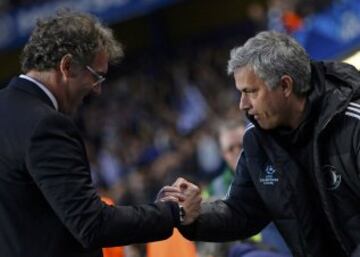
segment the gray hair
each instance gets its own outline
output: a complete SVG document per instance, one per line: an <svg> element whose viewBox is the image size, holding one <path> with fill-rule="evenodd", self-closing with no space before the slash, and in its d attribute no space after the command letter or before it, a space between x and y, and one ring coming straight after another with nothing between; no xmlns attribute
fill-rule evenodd
<svg viewBox="0 0 360 257"><path fill-rule="evenodd" d="M238 69L246 66L253 70L257 76L258 76L266 83L269 88L274 88L278 86L281 78L284 75L288 75L294 80L294 93L297 95L304 95L311 89L310 80L311 74L310 59L304 48L299 45L296 41L286 34L270 31L259 32L255 37L250 38L244 45L231 50L230 59L228 62L228 75L233 74Z"/></svg>
<svg viewBox="0 0 360 257"><path fill-rule="evenodd" d="M101 50L105 50L109 57L109 62L113 63L120 59L123 55L121 44L115 40L112 30L102 24L94 16L84 13L72 11L64 9L57 12L56 15L43 19L39 19L22 53L21 60L22 71L26 73L31 69L35 69L41 71L52 69L58 66L62 57L67 54L71 54L75 62L82 65L86 65L93 61L96 54Z"/></svg>

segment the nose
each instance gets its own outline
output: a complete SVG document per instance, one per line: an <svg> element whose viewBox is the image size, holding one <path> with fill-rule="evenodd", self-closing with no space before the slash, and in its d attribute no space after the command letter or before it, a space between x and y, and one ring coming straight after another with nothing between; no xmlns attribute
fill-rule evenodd
<svg viewBox="0 0 360 257"><path fill-rule="evenodd" d="M250 104L248 100L248 95L247 97L246 93L242 93L240 98L239 109L243 111L246 110L248 110L250 108Z"/></svg>

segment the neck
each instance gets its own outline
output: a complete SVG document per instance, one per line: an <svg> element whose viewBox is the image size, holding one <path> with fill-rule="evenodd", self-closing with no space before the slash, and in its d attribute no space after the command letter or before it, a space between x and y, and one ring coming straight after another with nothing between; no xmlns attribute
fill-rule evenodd
<svg viewBox="0 0 360 257"><path fill-rule="evenodd" d="M61 104L61 100L59 87L56 85L60 85L55 71L42 71L30 70L30 71L26 73L26 75L38 81L46 87L54 96L59 104Z"/></svg>

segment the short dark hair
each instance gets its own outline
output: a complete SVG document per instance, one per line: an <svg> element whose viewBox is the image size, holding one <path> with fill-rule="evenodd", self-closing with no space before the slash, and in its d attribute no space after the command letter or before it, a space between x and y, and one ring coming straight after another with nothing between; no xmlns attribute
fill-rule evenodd
<svg viewBox="0 0 360 257"><path fill-rule="evenodd" d="M39 19L28 41L23 50L21 61L22 71L25 73L32 69L43 71L55 68L59 65L61 59L65 54L70 54L77 63L86 65L92 62L96 54L100 50L105 50L109 57L109 61L113 63L120 59L123 55L121 44L115 40L112 30L104 25L95 17L89 14L73 11L66 9L62 9L54 15L47 18Z"/></svg>

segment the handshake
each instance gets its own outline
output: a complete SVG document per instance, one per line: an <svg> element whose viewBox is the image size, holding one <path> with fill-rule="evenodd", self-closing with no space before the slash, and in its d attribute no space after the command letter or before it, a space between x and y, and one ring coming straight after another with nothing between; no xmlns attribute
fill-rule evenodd
<svg viewBox="0 0 360 257"><path fill-rule="evenodd" d="M180 177L170 186L164 186L159 192L157 196L156 202L161 202L172 201L178 203L182 209L180 213L181 217L180 216L181 225L188 225L192 223L199 216L200 212L200 205L202 200L201 195L201 191L199 187L184 179Z"/></svg>

